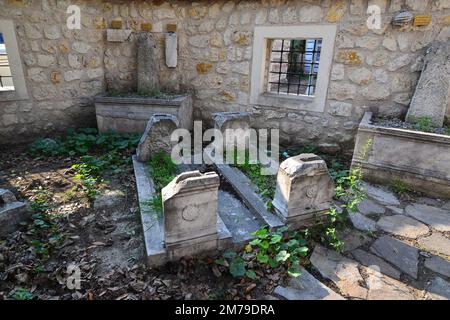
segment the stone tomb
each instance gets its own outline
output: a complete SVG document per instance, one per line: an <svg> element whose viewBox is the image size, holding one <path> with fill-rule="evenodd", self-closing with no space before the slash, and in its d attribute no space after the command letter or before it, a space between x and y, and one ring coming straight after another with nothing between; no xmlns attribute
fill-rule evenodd
<svg viewBox="0 0 450 320"><path fill-rule="evenodd" d="M170 138L173 131L179 127L179 121L174 115L168 114L153 114L149 120L145 131L137 147L137 159L142 162L147 162L150 158L153 155L160 152L171 154L172 148L172 143L170 142Z"/></svg>
<svg viewBox="0 0 450 320"><path fill-rule="evenodd" d="M334 189L334 184L327 168L325 161L313 154L301 154L301 155L290 158L281 163L277 177L277 186L273 204L277 212L285 223L290 225L294 229L300 227L312 225L323 220L326 212L331 206Z"/></svg>

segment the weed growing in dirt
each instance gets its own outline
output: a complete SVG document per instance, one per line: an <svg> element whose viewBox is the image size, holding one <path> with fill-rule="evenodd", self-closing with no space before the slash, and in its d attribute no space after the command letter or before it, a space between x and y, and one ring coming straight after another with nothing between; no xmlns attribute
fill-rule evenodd
<svg viewBox="0 0 450 320"><path fill-rule="evenodd" d="M13 295L13 299L22 301L27 300L31 300L34 298L33 294L29 291L23 288L17 288L14 293Z"/></svg>
<svg viewBox="0 0 450 320"><path fill-rule="evenodd" d="M433 121L431 117L420 117L415 121L414 128L419 131L426 132L430 132L432 128L432 121Z"/></svg>
<svg viewBox="0 0 450 320"><path fill-rule="evenodd" d="M235 158L234 162L236 167L246 175L258 189L260 194L266 202L266 206L269 210L272 204L272 200L274 196L276 187L276 180L274 176L261 174L262 166L260 163L254 164L250 164L249 156L246 152L244 161L237 161L240 160L238 153L235 153ZM239 164L240 162L244 162L243 164Z"/></svg>
<svg viewBox="0 0 450 320"><path fill-rule="evenodd" d="M48 259L52 250L62 241L62 237L60 233L60 225L58 221L58 217L49 214L50 205L49 204L52 198L52 194L44 190L40 190L35 196L31 205L33 211L31 229L32 239L30 240L30 244L39 259L43 261Z"/></svg>
<svg viewBox="0 0 450 320"><path fill-rule="evenodd" d="M173 162L171 158L168 154L162 152L152 156L148 162L148 164L151 176L155 185L155 191L156 195L148 204L154 211L158 212L162 212L162 201L161 190L175 178L176 166Z"/></svg>
<svg viewBox="0 0 450 320"><path fill-rule="evenodd" d="M228 268L231 275L237 278L245 277L254 280L263 274L261 270L270 269L276 269L284 265L288 270L288 276L297 277L300 275L300 267L308 252L305 240L298 231L288 231L288 227L282 227L275 231L270 231L266 228L261 229L251 234L256 237L245 248L243 253L239 254L229 251L224 253L222 258L216 260L215 264Z"/></svg>
<svg viewBox="0 0 450 320"><path fill-rule="evenodd" d="M33 142L29 147L30 154L36 157L63 156L79 157L79 161L71 167L76 174L76 178L80 181L83 187L83 193L88 199L93 200L96 196L99 183L104 173L109 172L117 174L122 172L122 166L129 161L129 151L135 149L139 140L139 135L114 133L98 134L96 129L88 128L76 130L68 130L67 136L57 139L39 139Z"/></svg>
<svg viewBox="0 0 450 320"><path fill-rule="evenodd" d="M404 195L412 192L413 190L413 188L411 186L404 182L400 180L393 180L390 184L390 188L396 193L400 195Z"/></svg>

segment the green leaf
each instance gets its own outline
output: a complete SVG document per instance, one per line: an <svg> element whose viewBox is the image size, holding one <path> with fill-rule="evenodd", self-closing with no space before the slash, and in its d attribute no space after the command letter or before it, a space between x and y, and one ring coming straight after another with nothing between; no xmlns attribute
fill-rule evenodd
<svg viewBox="0 0 450 320"><path fill-rule="evenodd" d="M268 263L269 259L269 256L265 254L261 253L258 253L257 256L257 261L260 263L264 264Z"/></svg>
<svg viewBox="0 0 450 320"><path fill-rule="evenodd" d="M245 275L249 278L253 280L255 280L257 278L256 273L252 270L247 270Z"/></svg>
<svg viewBox="0 0 450 320"><path fill-rule="evenodd" d="M282 239L282 235L280 234L275 234L273 235L272 235L271 239L270 244L274 244L279 243Z"/></svg>
<svg viewBox="0 0 450 320"><path fill-rule="evenodd" d="M264 241L260 242L258 246L262 249L262 250L267 251L267 249L268 249L270 245L268 241Z"/></svg>
<svg viewBox="0 0 450 320"><path fill-rule="evenodd" d="M295 278L300 276L301 274L301 272L299 268L293 267L288 269L288 274L290 277L294 277Z"/></svg>
<svg viewBox="0 0 450 320"><path fill-rule="evenodd" d="M290 255L287 251L283 250L281 251L277 254L277 255L275 259L277 260L275 261L281 262L285 262L290 256Z"/></svg>
<svg viewBox="0 0 450 320"><path fill-rule="evenodd" d="M269 263L270 267L274 269L277 268L278 268L279 264L279 262L274 259L270 259L268 263Z"/></svg>
<svg viewBox="0 0 450 320"><path fill-rule="evenodd" d="M231 251L227 251L223 253L223 257L227 259L231 259L236 257L237 253L236 255L236 252Z"/></svg>
<svg viewBox="0 0 450 320"><path fill-rule="evenodd" d="M228 262L223 258L222 258L215 260L215 264L225 266L225 267L229 266Z"/></svg>
<svg viewBox="0 0 450 320"><path fill-rule="evenodd" d="M261 240L259 239L255 239L253 240L249 243L251 246L255 246L260 244L261 242Z"/></svg>
<svg viewBox="0 0 450 320"><path fill-rule="evenodd" d="M252 234L252 235L261 239L266 239L268 236L268 230L266 229L261 229L253 233Z"/></svg>
<svg viewBox="0 0 450 320"><path fill-rule="evenodd" d="M245 267L245 263L243 259L239 257L237 257L231 262L230 267L230 272L232 275L232 276L237 278L239 277L243 277L246 273Z"/></svg>

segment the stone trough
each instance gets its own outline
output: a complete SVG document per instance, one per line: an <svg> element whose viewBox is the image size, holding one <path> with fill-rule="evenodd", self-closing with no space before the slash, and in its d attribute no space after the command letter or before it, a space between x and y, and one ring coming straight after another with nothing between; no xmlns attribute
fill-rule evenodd
<svg viewBox="0 0 450 320"><path fill-rule="evenodd" d="M190 95L181 95L170 99L156 98L130 97L116 97L100 96L95 98L95 106L98 128L100 133L106 132L110 130L118 132L137 133L141 134L145 131L147 123L152 115L162 113L174 115L180 120L180 127L191 131L193 125L192 114L192 103Z"/></svg>
<svg viewBox="0 0 450 320"><path fill-rule="evenodd" d="M359 126L352 166L361 165L363 171L364 179L371 182L388 185L395 180L399 180L411 186L416 190L432 196L448 198L450 194L450 136L403 129L391 128L378 126L372 123L373 113L367 112ZM362 159L361 154L370 139L372 141L366 157Z"/></svg>

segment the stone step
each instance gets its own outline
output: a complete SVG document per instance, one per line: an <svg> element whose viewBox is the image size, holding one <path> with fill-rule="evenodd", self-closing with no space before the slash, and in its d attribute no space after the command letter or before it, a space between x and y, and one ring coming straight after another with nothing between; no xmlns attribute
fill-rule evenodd
<svg viewBox="0 0 450 320"><path fill-rule="evenodd" d="M27 205L26 203L15 201L17 202L11 202L4 204L0 206L0 237L16 231L20 225L20 223L26 221L30 216Z"/></svg>

